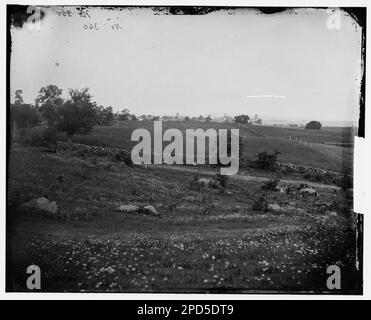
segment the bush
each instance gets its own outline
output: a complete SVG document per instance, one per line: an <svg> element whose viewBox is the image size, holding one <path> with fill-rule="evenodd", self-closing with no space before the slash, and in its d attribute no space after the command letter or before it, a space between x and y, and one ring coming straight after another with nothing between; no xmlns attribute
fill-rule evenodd
<svg viewBox="0 0 371 320"><path fill-rule="evenodd" d="M54 152L56 150L57 140L57 132L54 128L46 127L36 127L38 128L24 129L20 130L20 142L29 145L36 147L46 147Z"/></svg>
<svg viewBox="0 0 371 320"><path fill-rule="evenodd" d="M18 128L23 129L27 128L31 128L37 126L40 122L41 121L40 116L36 108L31 105L27 104L14 104L10 106L10 112L11 120L15 122Z"/></svg>
<svg viewBox="0 0 371 320"><path fill-rule="evenodd" d="M265 191L274 191L278 185L280 181L279 179L272 179L268 181L261 186L261 189Z"/></svg>
<svg viewBox="0 0 371 320"><path fill-rule="evenodd" d="M352 177L346 174L343 174L341 179L339 185L343 191L345 191L349 189L353 188L353 181Z"/></svg>
<svg viewBox="0 0 371 320"><path fill-rule="evenodd" d="M127 152L123 151L119 151L114 153L113 158L114 161L123 162L125 165L132 166L133 164L131 157L131 155Z"/></svg>
<svg viewBox="0 0 371 320"><path fill-rule="evenodd" d="M45 143L56 145L57 143L57 131L55 128L51 127L46 127L48 128L45 128L42 134L42 137Z"/></svg>
<svg viewBox="0 0 371 320"><path fill-rule="evenodd" d="M227 188L229 179L229 177L225 175L222 175L219 173L216 178L216 181L217 179L219 185L223 188Z"/></svg>
<svg viewBox="0 0 371 320"><path fill-rule="evenodd" d="M215 208L214 199L214 197L212 193L206 192L207 193L202 193L200 198L201 202L200 209L201 207L201 214L208 214L211 210Z"/></svg>
<svg viewBox="0 0 371 320"><path fill-rule="evenodd" d="M257 158L253 162L254 165L258 168L264 170L272 170L272 171L277 169L277 160L279 153L279 152L275 150L274 153L270 154L264 151L257 154Z"/></svg>
<svg viewBox="0 0 371 320"><path fill-rule="evenodd" d="M264 195L261 196L253 202L252 207L253 210L259 212L266 212L268 209L268 203Z"/></svg>
<svg viewBox="0 0 371 320"><path fill-rule="evenodd" d="M199 179L199 173L197 172L193 177L191 181L190 182L190 189L195 191L199 191L201 188L201 186L198 181Z"/></svg>

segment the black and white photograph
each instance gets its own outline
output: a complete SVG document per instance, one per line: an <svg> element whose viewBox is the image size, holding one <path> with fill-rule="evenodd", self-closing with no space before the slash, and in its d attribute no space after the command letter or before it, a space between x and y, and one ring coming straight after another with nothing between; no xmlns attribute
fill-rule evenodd
<svg viewBox="0 0 371 320"><path fill-rule="evenodd" d="M6 164L6 293L105 293L188 294L363 295L363 215L354 211L354 137L364 136L366 32L366 7L269 7L187 6L29 5L7 4L7 43Z"/></svg>

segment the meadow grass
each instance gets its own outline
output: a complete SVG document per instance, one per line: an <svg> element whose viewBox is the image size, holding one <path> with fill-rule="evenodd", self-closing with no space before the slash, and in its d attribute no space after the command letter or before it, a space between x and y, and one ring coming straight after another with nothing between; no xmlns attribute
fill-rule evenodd
<svg viewBox="0 0 371 320"><path fill-rule="evenodd" d="M346 142L353 141L352 128L324 128L321 130L307 130L300 128L287 128L264 126L253 126L254 130L264 133L267 137L258 137L245 130L243 125L236 126L235 124L227 123L199 122L194 121L182 122L168 121L170 122L163 122L163 131L169 128L177 128L183 132L183 137L185 137L185 129L195 129L200 128L205 130L209 128L222 129L229 129L239 127L243 145L243 158L253 160L259 152L263 151L273 153L275 149L280 152L278 161L286 163L290 163L315 167L339 172L352 168L353 152L353 148L337 146L331 146L327 147L320 142L324 141L335 142ZM77 135L73 137L73 141L90 145L109 146L130 151L137 142L131 142L131 133L138 128L144 128L150 131L153 139L153 121L127 121L125 122L117 122L111 126L98 126L88 135ZM300 144L288 140L289 135L299 137L308 141L308 145ZM163 143L164 148L167 143Z"/></svg>
<svg viewBox="0 0 371 320"><path fill-rule="evenodd" d="M344 194L325 189L320 191L320 197L314 200L262 190L263 182L231 180L225 193L220 190L193 191L190 185L192 177L189 173L156 168L129 167L102 157L80 158L68 153L47 154L36 148L17 147L11 151L9 165L8 201L20 204L33 198L47 195L61 207L58 216L14 206L7 213L7 249L8 291L26 291L27 265L34 264L40 266L42 273L42 291L111 292L326 292L327 265L342 262L342 293L360 293L360 276L354 266L355 256L355 230L350 213L351 203ZM116 212L114 208L123 203L154 205L161 214L161 218ZM265 196L267 201L288 208L281 213L252 211L251 206L258 196ZM339 208L337 217L328 218L321 207L326 204ZM50 188L61 174L65 179L59 191L50 195ZM204 195L210 210L204 214Z"/></svg>

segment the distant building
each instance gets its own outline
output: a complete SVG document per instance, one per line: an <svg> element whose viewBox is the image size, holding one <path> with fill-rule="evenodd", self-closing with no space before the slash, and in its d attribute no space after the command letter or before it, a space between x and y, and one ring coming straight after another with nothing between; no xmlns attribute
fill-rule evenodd
<svg viewBox="0 0 371 320"><path fill-rule="evenodd" d="M226 122L231 123L235 122L234 121L233 117L229 116L225 114L225 115L221 117L217 117L211 120L212 122L221 123Z"/></svg>

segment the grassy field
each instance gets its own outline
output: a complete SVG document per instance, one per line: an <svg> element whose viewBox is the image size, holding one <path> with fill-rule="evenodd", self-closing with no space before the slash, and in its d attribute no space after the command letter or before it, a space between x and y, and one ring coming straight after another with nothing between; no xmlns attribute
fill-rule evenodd
<svg viewBox="0 0 371 320"><path fill-rule="evenodd" d="M336 264L342 267L342 289L331 293L361 293L360 276L355 267L355 221L351 213L352 197L339 190L327 188L319 190L320 197L308 199L297 196L262 190L262 181L243 181L231 178L226 189L193 190L190 185L193 176L188 172L169 170L159 167L128 167L104 157L80 158L71 153L45 153L40 149L15 146L10 153L8 176L8 199L11 205L7 217L7 289L11 291L26 291L26 267L34 263L42 269L42 291L113 292L326 292L327 266ZM42 195L58 202L60 209L58 215L23 208L20 204ZM95 145L101 139L111 140L110 145L121 144L115 130L130 132L129 128L101 127L85 138ZM131 213L116 212L115 208L121 204L153 205L161 214L161 218ZM253 205L260 196L282 208L281 212L252 210ZM64 176L63 182L58 189L54 188L58 176ZM336 216L329 216L327 210L338 212Z"/></svg>
<svg viewBox="0 0 371 320"><path fill-rule="evenodd" d="M343 142L348 143L353 141L352 128L324 128L321 130L307 130L299 128L285 128L270 126L247 126L239 125L240 133L243 143L243 157L247 159L254 159L257 153L263 151L272 153L276 150L280 151L279 161L282 162L316 167L341 172L344 168L348 170L352 168L353 156L353 148L337 146L327 146L322 144L322 142ZM74 137L72 141L91 145L110 146L130 150L136 143L130 141L132 131L138 128L144 128L153 131L153 122L149 121L128 121L124 122L119 122L112 126L103 126L97 127L88 135L78 135ZM196 122L190 121L188 122L163 122L163 131L169 128L177 128L184 132L188 128L201 128L206 130L211 127L217 129L227 129L236 128L236 124L224 123L218 123ZM288 140L288 136L300 138L312 144L313 146L296 143ZM267 137L261 137L253 135L247 128L251 128L264 134Z"/></svg>

